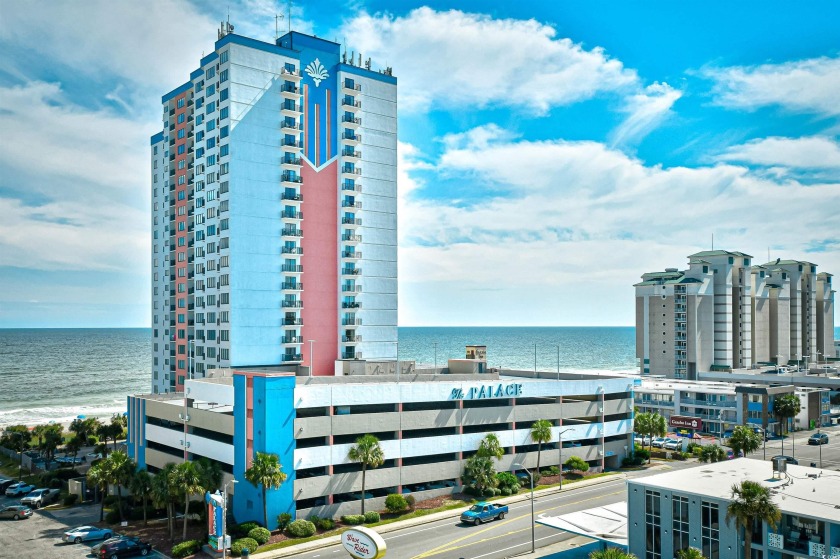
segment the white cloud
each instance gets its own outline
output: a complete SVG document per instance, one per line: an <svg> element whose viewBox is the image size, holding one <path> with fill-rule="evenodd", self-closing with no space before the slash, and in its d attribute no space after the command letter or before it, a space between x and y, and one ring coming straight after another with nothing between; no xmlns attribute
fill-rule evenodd
<svg viewBox="0 0 840 559"><path fill-rule="evenodd" d="M719 156L719 160L748 163L756 165L773 167L778 166L805 169L840 169L840 144L830 138L816 136L799 138L773 137L757 139L743 144L729 147Z"/></svg>
<svg viewBox="0 0 840 559"><path fill-rule="evenodd" d="M542 141L537 142L512 139L501 130L483 129L449 139L449 146L439 161L439 171L453 177L502 187L468 203L425 199L417 191L400 216L401 245L401 297L419 311L405 311L400 319L416 324L456 323L460 320L500 324L633 324L632 286L643 272L684 265L686 254L705 247L714 232L717 245L761 255L770 244L788 255L817 261L823 270L840 271L840 251L830 249L816 256L804 252L822 240L835 239L840 228L835 208L840 206L840 183L804 185L792 180L768 180L742 167L722 164L698 168L650 166L597 142ZM441 296L419 307L421 289ZM496 303L503 300L520 301L516 305ZM808 216L808 220L790 219L792 215Z"/></svg>
<svg viewBox="0 0 840 559"><path fill-rule="evenodd" d="M644 91L628 96L625 102L624 112L628 113L627 119L612 132L612 144L617 145L624 144L641 138L646 135L670 115L672 106L682 95L682 91L673 88L666 83L654 83L645 88Z"/></svg>
<svg viewBox="0 0 840 559"><path fill-rule="evenodd" d="M729 107L752 110L765 106L778 105L795 112L808 112L832 116L840 114L840 58L821 57L777 64L766 64L755 66L739 66L716 69L705 69L703 74L716 82L713 88L717 103Z"/></svg>
<svg viewBox="0 0 840 559"><path fill-rule="evenodd" d="M400 81L401 109L418 111L430 107L521 106L537 112L544 112L554 105L564 105L591 98L601 93L637 88L638 78L634 70L625 68L620 61L609 57L600 47L588 50L566 38L558 38L555 28L534 20L494 19L489 16L452 10L443 13L424 6L399 17L386 14L369 15L364 13L349 20L340 32L365 59L371 56L379 65L395 65L394 71Z"/></svg>

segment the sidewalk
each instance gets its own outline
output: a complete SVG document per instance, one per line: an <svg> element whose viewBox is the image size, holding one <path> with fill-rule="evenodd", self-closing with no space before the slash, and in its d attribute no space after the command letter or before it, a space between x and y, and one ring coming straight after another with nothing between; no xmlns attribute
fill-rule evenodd
<svg viewBox="0 0 840 559"><path fill-rule="evenodd" d="M263 559L270 559L293 556L298 554L321 549L328 546L340 544L340 535L336 535L262 553L258 551L253 556ZM382 534L430 523L449 518L458 518L463 511L462 507L411 519L373 527L376 532ZM590 480L586 480L567 485L562 489L563 493L570 492L580 488L589 487L618 480L626 480L627 476L623 471L613 475L601 477ZM528 492L494 501L503 504L508 505L529 500L531 494ZM535 498L559 493L557 486L534 491ZM541 548L536 555L519 556L521 557L543 557L549 548ZM565 549L573 546L570 540L556 545L566 545ZM555 553L561 549L551 550Z"/></svg>

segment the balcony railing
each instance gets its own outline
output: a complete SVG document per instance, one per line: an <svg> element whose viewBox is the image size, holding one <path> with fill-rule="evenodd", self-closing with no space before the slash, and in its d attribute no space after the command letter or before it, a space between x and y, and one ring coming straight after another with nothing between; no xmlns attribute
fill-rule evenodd
<svg viewBox="0 0 840 559"><path fill-rule="evenodd" d="M362 258L362 253L360 252L342 251L342 255L341 253L342 258L351 259L358 259Z"/></svg>
<svg viewBox="0 0 840 559"><path fill-rule="evenodd" d="M342 275L360 275L361 273L361 269L359 268L343 268L341 272Z"/></svg>
<svg viewBox="0 0 840 559"><path fill-rule="evenodd" d="M301 158L297 157L285 157L285 158L281 160L281 164L286 165L291 165L300 166L301 164Z"/></svg>
<svg viewBox="0 0 840 559"><path fill-rule="evenodd" d="M281 196L281 200L288 201L296 201L300 202L304 200L301 194L291 194L283 193Z"/></svg>
<svg viewBox="0 0 840 559"><path fill-rule="evenodd" d="M297 337L293 336L291 337L287 337L281 338L281 343L286 344L295 344L302 343L303 341L301 337Z"/></svg>
<svg viewBox="0 0 840 559"><path fill-rule="evenodd" d="M281 252L281 254L287 254L302 255L303 251L302 247L282 247Z"/></svg>
<svg viewBox="0 0 840 559"><path fill-rule="evenodd" d="M302 282L283 282L281 285L281 289L288 290L303 290L303 286Z"/></svg>
<svg viewBox="0 0 840 559"><path fill-rule="evenodd" d="M342 325L345 326L361 326L362 324L362 319L354 318L346 318L342 319Z"/></svg>
<svg viewBox="0 0 840 559"><path fill-rule="evenodd" d="M299 70L290 70L286 68L281 69L281 74L284 78L295 79L300 79L301 75Z"/></svg>
<svg viewBox="0 0 840 559"><path fill-rule="evenodd" d="M359 218L353 218L343 217L341 221L342 224L347 225L357 225L361 226L363 221Z"/></svg>
<svg viewBox="0 0 840 559"><path fill-rule="evenodd" d="M345 208L352 208L361 209L362 207L362 203L361 201L357 201L343 200L341 206Z"/></svg>
<svg viewBox="0 0 840 559"><path fill-rule="evenodd" d="M346 133L342 133L341 139L349 142L353 142L358 143L362 141L362 135L360 134L353 134L345 132Z"/></svg>
<svg viewBox="0 0 840 559"><path fill-rule="evenodd" d="M283 173L281 176L281 180L284 182L289 182L299 184L303 183L302 177L299 175L288 173Z"/></svg>
<svg viewBox="0 0 840 559"><path fill-rule="evenodd" d="M343 285L342 288L342 292L347 293L358 293L362 292L362 286L358 285Z"/></svg>
<svg viewBox="0 0 840 559"><path fill-rule="evenodd" d="M303 320L299 318L295 318L297 319L284 319L281 323L285 326L299 326L303 325Z"/></svg>
<svg viewBox="0 0 840 559"><path fill-rule="evenodd" d="M288 93L292 93L296 94L300 93L300 87L299 89L296 85L290 84L283 84L281 87L281 92Z"/></svg>
<svg viewBox="0 0 840 559"><path fill-rule="evenodd" d="M361 85L352 83L347 80L346 80L342 83L342 87L349 90L356 91L361 91Z"/></svg>
<svg viewBox="0 0 840 559"><path fill-rule="evenodd" d="M358 335L360 336L343 336L342 338L342 342L345 343L357 343L362 342L362 336Z"/></svg>
<svg viewBox="0 0 840 559"><path fill-rule="evenodd" d="M303 308L303 302L298 300L283 300L281 303L281 307L284 308Z"/></svg>
<svg viewBox="0 0 840 559"><path fill-rule="evenodd" d="M349 234L343 234L341 238L342 241L347 242L360 242L362 241L362 237L361 235Z"/></svg>
<svg viewBox="0 0 840 559"><path fill-rule="evenodd" d="M343 168L342 166L341 172L345 174L357 175L361 175L362 172L360 168L348 166L344 166Z"/></svg>
<svg viewBox="0 0 840 559"><path fill-rule="evenodd" d="M718 408L735 408L738 402L734 401L712 401L693 398L680 398L680 403L685 405L706 406Z"/></svg>
<svg viewBox="0 0 840 559"><path fill-rule="evenodd" d="M281 270L282 272L293 273L302 273L302 265L297 265L285 264L281 266Z"/></svg>
<svg viewBox="0 0 840 559"><path fill-rule="evenodd" d="M280 231L282 236L301 237L304 235L301 229L293 228L284 228Z"/></svg>
<svg viewBox="0 0 840 559"><path fill-rule="evenodd" d="M341 121L342 123L354 125L361 125L361 119L356 117L353 117L349 115L343 115Z"/></svg>
<svg viewBox="0 0 840 559"><path fill-rule="evenodd" d="M360 109L361 107L361 102L359 101L354 101L347 99L343 99L342 102L342 107L352 109Z"/></svg>
<svg viewBox="0 0 840 559"><path fill-rule="evenodd" d="M284 138L281 143L282 146L287 147L292 147L301 148L303 144L299 141L294 139Z"/></svg>
<svg viewBox="0 0 840 559"><path fill-rule="evenodd" d="M291 212L285 211L281 213L281 218L286 219L292 219L299 220L303 219L303 215L302 212Z"/></svg>
<svg viewBox="0 0 840 559"><path fill-rule="evenodd" d="M302 361L302 354L285 354L283 355L282 356L282 361L285 362L297 362Z"/></svg>
<svg viewBox="0 0 840 559"><path fill-rule="evenodd" d="M361 353L352 353L342 352L341 357L341 359L357 359L361 358Z"/></svg>

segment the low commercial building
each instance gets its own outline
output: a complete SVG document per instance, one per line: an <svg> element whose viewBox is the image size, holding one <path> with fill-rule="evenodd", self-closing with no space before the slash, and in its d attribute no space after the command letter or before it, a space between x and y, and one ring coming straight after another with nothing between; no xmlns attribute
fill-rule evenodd
<svg viewBox="0 0 840 559"><path fill-rule="evenodd" d="M497 471L510 470L515 462L531 468L537 465L538 448L529 431L534 422L544 418L552 423L552 439L541 447L540 467L556 465L574 455L586 460L595 471L618 466L632 444L633 380L617 375L538 373L506 370L479 374L441 374L400 367L400 371L411 370L412 374L370 374L384 369L378 365L350 362L337 377L296 376L294 372L280 367L217 369L207 378L186 381L186 394L150 394L129 397L128 450L133 459L153 473L169 463L204 456L220 464L228 477L238 479L231 505L237 519L260 518L262 509L262 494L243 477L257 451L277 454L288 477L279 489L267 492L269 524L273 527L280 512L302 517L358 513L362 487L362 467L348 458L349 450L360 435L373 434L379 439L386 460L379 468L367 469L365 495L370 510L383 508L386 495L393 493L414 494L418 501L458 490L465 460L474 454L486 434L496 434L506 452L496 465Z"/></svg>
<svg viewBox="0 0 840 559"><path fill-rule="evenodd" d="M840 477L829 472L802 466L787 465L783 473L774 472L771 462L740 458L662 474L628 480L628 509L634 513L628 524L629 551L641 559L670 559L680 550L690 547L699 548L707 559L733 559L743 557L743 533L733 521L726 522L727 509L732 500L731 491L733 486L747 480L758 482L769 489L772 501L782 512L781 520L774 528L764 523L754 529L752 539L752 559L791 559L803 557L840 558Z"/></svg>

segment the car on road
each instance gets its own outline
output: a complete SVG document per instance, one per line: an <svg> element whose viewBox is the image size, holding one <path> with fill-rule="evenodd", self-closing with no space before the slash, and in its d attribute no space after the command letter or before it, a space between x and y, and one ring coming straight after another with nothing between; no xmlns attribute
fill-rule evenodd
<svg viewBox="0 0 840 559"><path fill-rule="evenodd" d="M0 478L0 492L4 493L7 488L13 484L17 483L17 481L9 479L4 478Z"/></svg>
<svg viewBox="0 0 840 559"><path fill-rule="evenodd" d="M656 437L652 439L651 443L650 443L652 447L662 448L664 444L666 441L666 439L662 437Z"/></svg>
<svg viewBox="0 0 840 559"><path fill-rule="evenodd" d="M102 541L96 544L91 547L91 551L94 556L98 556L101 548L107 545L118 542L124 540L135 540L139 542L139 538L132 536L122 535L118 535Z"/></svg>
<svg viewBox="0 0 840 559"><path fill-rule="evenodd" d="M5 494L8 497L15 497L25 495L37 488L32 485L28 484L24 482L18 482L13 484L6 489Z"/></svg>
<svg viewBox="0 0 840 559"><path fill-rule="evenodd" d="M28 518L32 516L33 512L29 507L21 505L13 505L0 508L0 518L18 520Z"/></svg>
<svg viewBox="0 0 840 559"><path fill-rule="evenodd" d="M778 459L783 459L785 460L787 464L797 465L800 463L795 458L788 456L782 455L772 456L771 461L774 461Z"/></svg>
<svg viewBox="0 0 840 559"><path fill-rule="evenodd" d="M96 526L84 525L86 526L79 526L65 531L62 537L62 540L68 543L80 543L84 541L91 541L95 540L108 539L114 535L112 529L94 527Z"/></svg>
<svg viewBox="0 0 840 559"><path fill-rule="evenodd" d="M146 556L152 551L152 544L135 539L125 539L110 544L104 545L99 549L98 556L102 559L115 559L123 557Z"/></svg>
<svg viewBox="0 0 840 559"><path fill-rule="evenodd" d="M24 497L20 501L22 505L25 505L36 509L43 506L49 505L59 497L60 490L56 489L48 489L45 488L41 489L37 489L29 493Z"/></svg>
<svg viewBox="0 0 840 559"><path fill-rule="evenodd" d="M491 504L484 502L478 502L461 514L460 519L463 523L478 525L482 523L497 519L502 520L508 511L507 505Z"/></svg>
<svg viewBox="0 0 840 559"><path fill-rule="evenodd" d="M820 445L828 443L828 435L825 433L814 433L809 437L808 442L809 445Z"/></svg>

